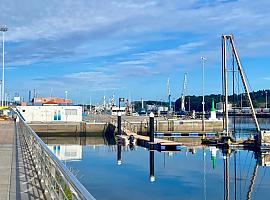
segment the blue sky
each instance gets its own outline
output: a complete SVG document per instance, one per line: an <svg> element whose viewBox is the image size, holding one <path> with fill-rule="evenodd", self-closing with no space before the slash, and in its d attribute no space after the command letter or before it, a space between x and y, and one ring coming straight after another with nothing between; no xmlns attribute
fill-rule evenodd
<svg viewBox="0 0 270 200"><path fill-rule="evenodd" d="M221 33L234 34L237 49L253 90L269 88L270 78L270 38L270 14L269 10L270 1L266 0L254 1L242 0L238 1L220 0L188 0L184 1L174 0L167 1L161 0L106 0L67 0L63 1L55 0L28 0L24 1L14 0L1 0L1 5L5 5L0 14L0 24L6 24L9 29L6 35L6 90L12 97L16 91L26 98L29 90L36 89L39 95L44 96L50 95L64 97L67 89L68 96L76 102L88 103L91 95L93 102L101 102L104 94L108 97L113 95L127 97L131 96L133 100L142 98L155 100L166 99L166 83L169 76L171 81L172 100L181 96L184 73L188 73L188 93L197 95L201 94L201 56L206 56L205 74L206 78L205 87L206 93L221 93L221 68L220 64L221 56Z"/></svg>

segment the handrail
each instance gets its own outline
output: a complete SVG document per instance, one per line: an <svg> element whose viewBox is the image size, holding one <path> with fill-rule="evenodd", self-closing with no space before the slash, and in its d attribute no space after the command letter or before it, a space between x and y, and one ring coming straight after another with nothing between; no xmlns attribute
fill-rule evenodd
<svg viewBox="0 0 270 200"><path fill-rule="evenodd" d="M84 200L95 200L95 199L78 180L68 169L51 151L47 146L40 138L22 118L19 112L12 110L17 114L21 128L21 130L32 155L35 160L36 167L40 176L43 182L44 181L46 189L49 191L51 196L57 199L64 199L71 200L69 199Z"/></svg>

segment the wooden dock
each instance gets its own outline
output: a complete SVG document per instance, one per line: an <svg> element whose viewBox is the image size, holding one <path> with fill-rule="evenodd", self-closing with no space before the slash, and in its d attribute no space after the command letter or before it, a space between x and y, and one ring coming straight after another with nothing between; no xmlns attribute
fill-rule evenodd
<svg viewBox="0 0 270 200"><path fill-rule="evenodd" d="M143 136L133 132L125 128L121 131L125 134L123 134L119 136L118 137L125 141L127 144L131 135L132 136L133 136L137 145L149 148L151 144L155 150L162 151L180 151L183 149L183 145L181 143L170 140L158 138L154 138L154 142L150 144L150 140L148 136ZM115 126L117 125L115 124L114 124Z"/></svg>

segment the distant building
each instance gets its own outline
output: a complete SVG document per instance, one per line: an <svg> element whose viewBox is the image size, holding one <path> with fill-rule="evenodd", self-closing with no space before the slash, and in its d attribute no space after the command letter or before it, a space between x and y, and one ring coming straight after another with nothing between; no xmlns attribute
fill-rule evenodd
<svg viewBox="0 0 270 200"><path fill-rule="evenodd" d="M147 108L147 112L157 112L157 106L155 105L147 105L146 108Z"/></svg>
<svg viewBox="0 0 270 200"><path fill-rule="evenodd" d="M223 102L220 102L216 103L216 111L220 113L223 113ZM231 110L232 108L232 104L229 103L227 107L228 107L228 110Z"/></svg>
<svg viewBox="0 0 270 200"><path fill-rule="evenodd" d="M81 122L82 120L82 107L80 106L50 106L47 105L43 106L17 106L17 108L20 113L27 122Z"/></svg>
<svg viewBox="0 0 270 200"><path fill-rule="evenodd" d="M69 105L73 102L69 99L54 97L34 97L32 101L34 105L44 105L48 104L63 105L67 104Z"/></svg>

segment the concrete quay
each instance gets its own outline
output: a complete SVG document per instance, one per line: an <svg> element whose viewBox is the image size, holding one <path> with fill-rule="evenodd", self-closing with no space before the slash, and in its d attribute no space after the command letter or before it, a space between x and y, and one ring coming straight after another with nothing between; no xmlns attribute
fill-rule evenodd
<svg viewBox="0 0 270 200"><path fill-rule="evenodd" d="M155 117L155 131L162 132L203 132L202 129L202 120L198 119L167 119L164 117ZM140 134L145 134L148 132L149 120L149 116L127 116L123 115L122 118L122 122L125 123L125 122L131 125L132 125L135 130L134 131ZM95 115L97 114L93 114L88 116L85 120L92 123L102 122L105 123L110 123L117 120L117 116L107 115L103 114ZM222 120L205 120L205 132L219 132L223 130L223 124Z"/></svg>

